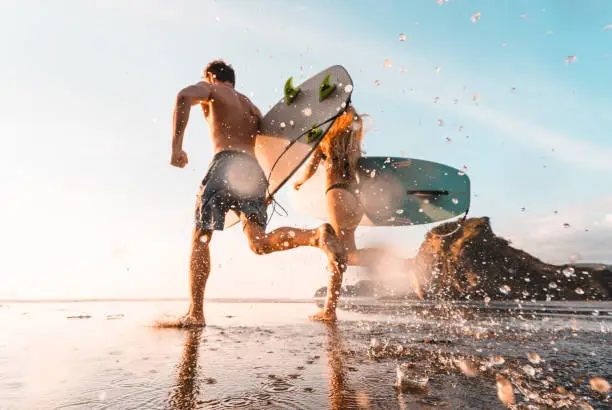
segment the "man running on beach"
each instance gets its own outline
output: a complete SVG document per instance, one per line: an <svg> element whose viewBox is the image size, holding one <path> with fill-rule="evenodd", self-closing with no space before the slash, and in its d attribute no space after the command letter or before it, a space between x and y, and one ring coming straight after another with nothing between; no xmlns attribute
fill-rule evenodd
<svg viewBox="0 0 612 410"><path fill-rule="evenodd" d="M220 59L208 64L204 72L203 81L185 88L178 93L174 113L171 165L182 168L188 164L187 155L182 149L183 138L192 106L198 104L202 107L210 132L213 145L214 155L198 195L195 213L195 225L192 236L190 264L190 283L191 303L188 313L172 325L179 326L205 326L203 307L205 286L210 273L210 242L214 230L223 230L226 213L232 211L239 215L252 252L266 254L302 246L311 246L320 248L326 253L332 274L345 270L345 252L330 225L325 223L316 229L311 230L283 227L266 234L267 216L266 207L267 178L256 159L254 151L256 137L260 130L261 112L247 97L235 90L235 74L233 69Z"/></svg>

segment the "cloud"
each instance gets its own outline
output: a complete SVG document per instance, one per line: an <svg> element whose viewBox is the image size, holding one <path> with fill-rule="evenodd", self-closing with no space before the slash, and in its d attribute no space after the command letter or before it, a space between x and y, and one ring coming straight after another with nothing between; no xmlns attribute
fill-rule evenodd
<svg viewBox="0 0 612 410"><path fill-rule="evenodd" d="M600 199L558 210L556 214L536 217L526 221L524 225L530 228L526 231L511 235L514 246L521 248L550 263L565 263L577 257L578 261L600 263L612 263L612 197L605 197Z"/></svg>

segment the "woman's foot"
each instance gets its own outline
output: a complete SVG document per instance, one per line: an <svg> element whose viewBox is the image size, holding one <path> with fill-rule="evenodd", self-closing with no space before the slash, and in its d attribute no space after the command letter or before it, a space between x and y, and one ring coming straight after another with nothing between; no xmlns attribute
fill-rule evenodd
<svg viewBox="0 0 612 410"><path fill-rule="evenodd" d="M156 322L156 327L165 328L192 328L205 327L206 325L205 320L203 315L196 315L189 313L184 316L178 319L166 321L160 321Z"/></svg>
<svg viewBox="0 0 612 410"><path fill-rule="evenodd" d="M335 322L337 319L335 312L330 313L325 311L321 311L309 317L310 320L326 322Z"/></svg>

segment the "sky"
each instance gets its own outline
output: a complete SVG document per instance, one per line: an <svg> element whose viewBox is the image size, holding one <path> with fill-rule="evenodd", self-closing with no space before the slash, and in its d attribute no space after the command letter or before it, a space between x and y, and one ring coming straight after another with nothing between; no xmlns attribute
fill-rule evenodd
<svg viewBox="0 0 612 410"><path fill-rule="evenodd" d="M612 263L612 115L612 75L612 3L605 1L451 1L421 0L409 2L371 1L182 1L6 0L0 2L0 91L0 139L0 228L0 298L85 298L188 297L187 269L195 196L212 155L208 128L199 113L192 113L183 144L191 162L185 170L169 166L173 105L177 91L199 80L206 63L218 57L230 62L237 72L237 87L265 113L279 98L285 79L294 75L294 85L331 65L342 64L354 79L353 102L359 112L370 114L374 121L364 140L366 155L390 155L424 159L466 169L472 185L471 217L490 216L494 232L548 263L565 263L571 260ZM215 234L211 247L213 271L206 291L209 297L309 297L326 282L325 257L312 247L258 257L251 253L239 226ZM431 225L412 227L359 227L358 245L389 243L406 258L414 255ZM314 227L321 222L293 211L285 191L278 196L289 216L273 216L269 229L281 226ZM345 276L349 284L368 275L352 267Z"/></svg>

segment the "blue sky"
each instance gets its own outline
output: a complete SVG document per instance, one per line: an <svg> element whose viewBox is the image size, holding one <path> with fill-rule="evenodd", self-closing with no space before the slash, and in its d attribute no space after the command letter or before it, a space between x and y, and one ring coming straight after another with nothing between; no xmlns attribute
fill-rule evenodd
<svg viewBox="0 0 612 410"><path fill-rule="evenodd" d="M187 295L186 271L195 194L212 154L208 131L199 113L193 112L184 141L191 165L183 170L168 166L174 97L180 88L199 80L202 68L211 60L222 56L236 68L239 90L249 96L264 112L279 99L281 87L287 77L305 78L332 64L343 64L354 78L354 106L373 117L373 127L365 138L366 154L415 157L467 168L474 194L471 216L490 216L494 231L548 262L562 263L577 254L585 261L612 262L612 173L611 100L608 94L612 86L612 4L605 1L449 1L440 5L434 0L406 2L252 1L32 1L4 2L0 16L3 62L0 68L1 149L0 154L0 223L4 230L0 245L7 254L0 259L0 297L114 297ZM215 235L209 296L272 296L307 297L325 282L324 258L314 249L297 250L263 257L250 254L239 227ZM414 254L429 226L410 228L359 228L360 245L389 240L406 257ZM289 217L274 217L271 225L314 226L319 222L293 212L285 194L279 198L289 211ZM357 269L347 275L348 283L362 277ZM470 21L475 12L481 12L479 21Z"/></svg>

